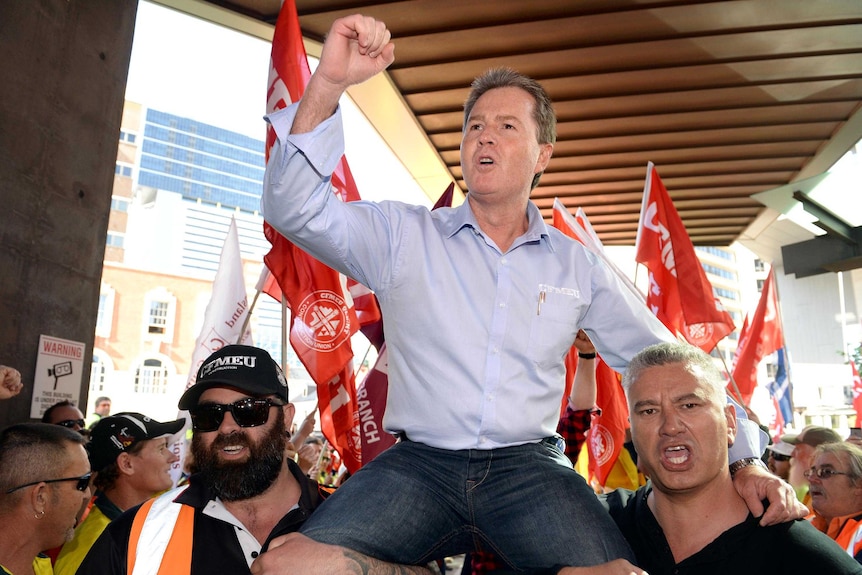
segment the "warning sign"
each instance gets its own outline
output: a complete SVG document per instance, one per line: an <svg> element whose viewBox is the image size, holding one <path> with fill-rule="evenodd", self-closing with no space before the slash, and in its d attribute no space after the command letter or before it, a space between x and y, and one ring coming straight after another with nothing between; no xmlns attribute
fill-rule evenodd
<svg viewBox="0 0 862 575"><path fill-rule="evenodd" d="M85 344L78 342L42 335L41 334L35 372L30 417L40 419L47 408L60 401L67 400L78 406L82 379Z"/></svg>

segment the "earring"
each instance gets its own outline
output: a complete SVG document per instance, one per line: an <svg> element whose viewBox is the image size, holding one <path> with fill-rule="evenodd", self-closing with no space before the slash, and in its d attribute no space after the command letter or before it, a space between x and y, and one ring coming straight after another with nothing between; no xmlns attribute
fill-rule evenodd
<svg viewBox="0 0 862 575"><path fill-rule="evenodd" d="M45 514L45 512L46 511L42 510L37 513L34 514L35 519L38 519L36 520L43 518Z"/></svg>

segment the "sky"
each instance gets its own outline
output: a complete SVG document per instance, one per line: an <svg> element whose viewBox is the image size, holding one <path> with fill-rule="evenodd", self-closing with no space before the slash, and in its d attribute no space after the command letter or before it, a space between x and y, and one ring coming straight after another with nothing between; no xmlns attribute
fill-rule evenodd
<svg viewBox="0 0 862 575"><path fill-rule="evenodd" d="M271 46L269 42L192 17L172 9L142 0L139 4L125 98L148 107L230 130L261 140L265 140L265 105ZM349 101L343 103L347 158L362 198L373 200L393 199L430 206L432 203L357 108Z"/></svg>

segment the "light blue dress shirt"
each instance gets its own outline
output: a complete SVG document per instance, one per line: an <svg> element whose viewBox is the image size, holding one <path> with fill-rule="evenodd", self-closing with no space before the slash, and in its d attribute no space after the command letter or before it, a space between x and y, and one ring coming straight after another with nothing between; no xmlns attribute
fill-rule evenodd
<svg viewBox="0 0 862 575"><path fill-rule="evenodd" d="M642 302L635 298L608 267L579 244L545 223L533 202L527 205L528 230L503 253L480 229L467 201L457 208L434 209L392 201L342 203L331 191L330 176L344 152L340 110L310 133L290 135L296 105L267 116L278 136L266 172L262 202L263 217L282 234L320 260L374 290L383 313L389 361L389 391L384 426L391 433L403 432L412 440L443 449L490 449L538 441L555 433L564 389L564 356L571 347L579 328L586 330L605 362L622 372L631 357L647 345L675 339Z"/></svg>

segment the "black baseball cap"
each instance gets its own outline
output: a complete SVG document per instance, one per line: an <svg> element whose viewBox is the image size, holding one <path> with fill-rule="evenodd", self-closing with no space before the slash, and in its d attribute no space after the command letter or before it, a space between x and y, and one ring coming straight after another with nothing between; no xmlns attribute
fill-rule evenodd
<svg viewBox="0 0 862 575"><path fill-rule="evenodd" d="M124 412L103 417L93 427L90 432L90 440L87 446L92 471L100 471L115 461L120 454L128 450L137 443L142 441L175 434L183 428L185 424L184 418L168 422L160 422L142 414L133 412Z"/></svg>
<svg viewBox="0 0 862 575"><path fill-rule="evenodd" d="M274 395L288 402L288 385L282 369L265 350L251 346L239 345L226 345L209 356L202 364L198 371L195 384L186 390L178 402L178 409L187 410L196 406L202 393L208 389L216 387L229 387L253 396L267 396Z"/></svg>

